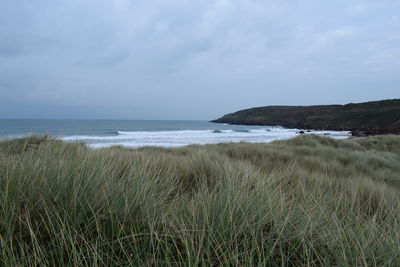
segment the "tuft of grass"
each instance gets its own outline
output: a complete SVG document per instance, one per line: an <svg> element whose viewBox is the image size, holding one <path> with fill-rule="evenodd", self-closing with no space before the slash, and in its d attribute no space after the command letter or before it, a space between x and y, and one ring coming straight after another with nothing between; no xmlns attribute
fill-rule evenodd
<svg viewBox="0 0 400 267"><path fill-rule="evenodd" d="M37 136L0 142L0 266L112 266L116 265L131 266L220 266L244 265L254 266L400 266L400 136L382 136L343 140L334 140L328 137L305 135L293 139L265 144L229 143L178 148L160 148L154 147L131 149L120 147L92 150L80 143L65 143L46 136Z"/></svg>
<svg viewBox="0 0 400 267"><path fill-rule="evenodd" d="M4 155L16 155L20 154L29 150L34 150L38 148L42 144L46 143L57 142L55 138L46 135L42 136L38 136L32 135L34 136L29 136L24 138L20 138L11 140L5 140L1 141L1 148L0 153Z"/></svg>

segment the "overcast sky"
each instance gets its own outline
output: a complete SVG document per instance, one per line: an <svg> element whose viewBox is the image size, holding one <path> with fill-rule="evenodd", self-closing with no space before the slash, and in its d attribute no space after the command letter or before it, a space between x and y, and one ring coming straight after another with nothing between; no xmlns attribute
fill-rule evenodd
<svg viewBox="0 0 400 267"><path fill-rule="evenodd" d="M0 0L0 118L94 118L135 119L192 119L209 120L240 109L268 105L301 105L357 102L400 97L400 0L365 0L361 1L343 0L326 1L316 0L151 0Z"/></svg>

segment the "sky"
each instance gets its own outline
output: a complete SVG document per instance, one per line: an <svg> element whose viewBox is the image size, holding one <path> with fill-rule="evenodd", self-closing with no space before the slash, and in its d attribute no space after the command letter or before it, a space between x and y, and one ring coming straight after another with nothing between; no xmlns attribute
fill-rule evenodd
<svg viewBox="0 0 400 267"><path fill-rule="evenodd" d="M256 106L281 105L343 104L400 97L400 0L338 0L332 1L310 0L130 0L0 0L0 118L127 119L160 119L211 120L231 112Z"/></svg>

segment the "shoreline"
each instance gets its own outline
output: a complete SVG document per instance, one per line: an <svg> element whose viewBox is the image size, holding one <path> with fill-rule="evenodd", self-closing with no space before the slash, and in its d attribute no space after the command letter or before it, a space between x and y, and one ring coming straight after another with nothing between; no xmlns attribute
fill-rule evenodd
<svg viewBox="0 0 400 267"><path fill-rule="evenodd" d="M198 125L183 125L180 129L164 130L160 130L153 126L146 129L138 129L135 125L121 129L117 125L113 125L106 130L94 128L91 132L87 130L80 134L78 130L73 131L63 134L56 134L54 130L49 129L48 135L64 141L73 142L83 142L92 147L105 147L121 145L128 147L158 146L165 147L178 147L190 145L199 145L204 144L240 142L257 143L268 143L277 140L283 140L295 137L303 133L308 134L323 135L338 139L349 138L348 131L322 131L314 130L303 131L297 128L290 129L279 126L243 126L221 125L203 122L205 123ZM33 135L30 132L21 130L20 132L16 131L13 135L2 136L0 139L7 140Z"/></svg>
<svg viewBox="0 0 400 267"><path fill-rule="evenodd" d="M212 120L208 122L219 124L223 124L241 126L263 126L282 127L286 129L297 129L300 131L343 131L350 132L350 136L361 137L369 136L386 135L400 135L400 130L391 130L375 128L357 128L359 129L351 128L336 128L338 127L316 129L315 127L303 127L305 126L299 127L291 126L263 124L249 123L248 124L242 123L234 123L226 121L220 121L216 120Z"/></svg>

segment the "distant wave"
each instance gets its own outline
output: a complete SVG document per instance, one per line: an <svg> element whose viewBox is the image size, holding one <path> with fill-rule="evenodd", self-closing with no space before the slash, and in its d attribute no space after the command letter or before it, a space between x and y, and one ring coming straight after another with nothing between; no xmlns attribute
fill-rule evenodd
<svg viewBox="0 0 400 267"><path fill-rule="evenodd" d="M248 130L250 129L241 129L225 130L221 130L217 129L210 132L215 133L263 133L271 131L270 129L254 129Z"/></svg>
<svg viewBox="0 0 400 267"><path fill-rule="evenodd" d="M89 146L98 148L118 145L130 147L153 146L163 146L168 147L183 146L191 144L207 144L214 143L237 142L242 142L242 141L255 143L260 142L268 142L276 140L287 139L298 135L298 129L287 129L276 127L264 129L235 129L221 130L217 129L199 130L158 131L115 131L103 136L99 135L77 135L61 137L63 141L81 141L86 142ZM323 134L328 131L318 132L314 131L313 134ZM341 132L333 132L338 135L339 139Z"/></svg>
<svg viewBox="0 0 400 267"><path fill-rule="evenodd" d="M128 135L136 132L132 132L120 131L116 131L116 134L121 135Z"/></svg>
<svg viewBox="0 0 400 267"><path fill-rule="evenodd" d="M209 133L213 131L213 130L168 130L164 131L116 131L117 135L125 136L124 135L130 136L135 135L135 136L144 135L176 135L195 134L200 134ZM231 130L226 130L228 131L220 131L223 132L228 132Z"/></svg>

